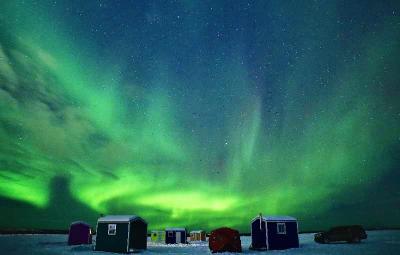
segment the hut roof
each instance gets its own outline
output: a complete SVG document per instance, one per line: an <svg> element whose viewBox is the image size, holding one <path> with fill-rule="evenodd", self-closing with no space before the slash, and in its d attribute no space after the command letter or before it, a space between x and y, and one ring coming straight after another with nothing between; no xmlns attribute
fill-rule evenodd
<svg viewBox="0 0 400 255"><path fill-rule="evenodd" d="M190 231L190 233L201 233L206 231L203 230L192 230L194 231Z"/></svg>
<svg viewBox="0 0 400 255"><path fill-rule="evenodd" d="M262 217L264 221L297 221L297 219L293 217L289 216L264 216ZM259 216L258 216L254 218L253 218L252 222L254 222L254 221L259 219Z"/></svg>
<svg viewBox="0 0 400 255"><path fill-rule="evenodd" d="M73 225L79 225L77 224L81 225L84 225L89 227L91 226L87 223L83 221L75 221L71 223L71 227Z"/></svg>
<svg viewBox="0 0 400 255"><path fill-rule="evenodd" d="M167 228L164 230L169 231L186 231L186 229L184 228Z"/></svg>
<svg viewBox="0 0 400 255"><path fill-rule="evenodd" d="M134 215L107 215L109 216L105 216L98 219L98 222L129 222L136 219L140 219L144 221L143 219L138 216Z"/></svg>

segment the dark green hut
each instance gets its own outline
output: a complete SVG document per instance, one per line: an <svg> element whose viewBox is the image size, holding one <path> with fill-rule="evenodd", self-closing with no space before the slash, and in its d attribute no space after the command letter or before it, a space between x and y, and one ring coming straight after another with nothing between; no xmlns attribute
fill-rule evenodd
<svg viewBox="0 0 400 255"><path fill-rule="evenodd" d="M112 215L99 218L97 223L96 240L95 251L101 251L127 253L145 249L147 248L147 225L146 221L139 217L134 215Z"/></svg>

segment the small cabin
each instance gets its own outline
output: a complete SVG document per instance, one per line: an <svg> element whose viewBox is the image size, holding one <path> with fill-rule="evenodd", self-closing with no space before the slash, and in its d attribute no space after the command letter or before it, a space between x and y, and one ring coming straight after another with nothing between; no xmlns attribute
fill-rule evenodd
<svg viewBox="0 0 400 255"><path fill-rule="evenodd" d="M261 215L254 218L251 222L251 244L250 248L256 250L279 250L299 247L298 228L298 223L296 219L292 217L288 216L274 216L264 217Z"/></svg>
<svg viewBox="0 0 400 255"><path fill-rule="evenodd" d="M185 228L167 228L165 231L165 243L168 244L172 244L187 243L186 240L186 238L187 232Z"/></svg>
<svg viewBox="0 0 400 255"><path fill-rule="evenodd" d="M153 230L155 231L151 231L151 235L150 238L152 242L157 243L164 243L165 241L165 231Z"/></svg>
<svg viewBox="0 0 400 255"><path fill-rule="evenodd" d="M206 232L202 230L193 230L195 231L190 231L190 241L206 241Z"/></svg>
<svg viewBox="0 0 400 255"><path fill-rule="evenodd" d="M68 245L92 244L92 240L91 229L90 225L85 222L81 221L75 221L77 222L72 222L69 229L68 241Z"/></svg>
<svg viewBox="0 0 400 255"><path fill-rule="evenodd" d="M223 227L211 231L209 238L209 249L210 249L212 253L223 252L242 252L241 242L240 235L239 231L227 227Z"/></svg>
<svg viewBox="0 0 400 255"><path fill-rule="evenodd" d="M110 215L98 219L97 225L95 250L100 251L124 253L134 252L148 248L147 247L147 222L139 216L133 215Z"/></svg>

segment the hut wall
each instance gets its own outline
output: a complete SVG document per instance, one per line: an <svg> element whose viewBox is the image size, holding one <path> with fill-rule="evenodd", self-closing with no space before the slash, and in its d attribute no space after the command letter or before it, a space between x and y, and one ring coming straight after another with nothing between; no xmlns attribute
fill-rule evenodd
<svg viewBox="0 0 400 255"><path fill-rule="evenodd" d="M280 223L285 223L286 227L286 234L278 234L277 231L277 224L281 222L269 222L267 223L268 231L268 238L269 250L275 250L300 247L299 246L298 234L297 227L297 222L293 221L289 221L291 222L282 222Z"/></svg>
<svg viewBox="0 0 400 255"><path fill-rule="evenodd" d="M97 229L96 240L96 250L101 251L126 252L127 252L128 225L128 223L115 223L111 222L107 223L100 222L102 223L98 223ZM108 235L108 224L116 224L116 235Z"/></svg>
<svg viewBox="0 0 400 255"><path fill-rule="evenodd" d="M144 221L137 220L130 223L130 243L129 247L135 249L146 249L147 247L147 225Z"/></svg>
<svg viewBox="0 0 400 255"><path fill-rule="evenodd" d="M254 221L251 226L252 236L251 235L252 241L252 248L259 249L266 249L267 247L266 225L265 221L261 220L261 229L260 226L260 220L258 219Z"/></svg>

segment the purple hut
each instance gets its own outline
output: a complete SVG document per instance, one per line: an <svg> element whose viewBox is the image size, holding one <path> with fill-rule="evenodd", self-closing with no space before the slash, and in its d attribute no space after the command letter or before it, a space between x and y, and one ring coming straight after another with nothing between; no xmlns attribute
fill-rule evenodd
<svg viewBox="0 0 400 255"><path fill-rule="evenodd" d="M92 242L91 230L90 225L84 222L80 221L76 221L76 222L71 223L69 231L68 244L69 245L70 245L91 244Z"/></svg>

